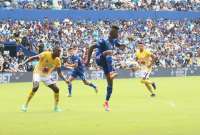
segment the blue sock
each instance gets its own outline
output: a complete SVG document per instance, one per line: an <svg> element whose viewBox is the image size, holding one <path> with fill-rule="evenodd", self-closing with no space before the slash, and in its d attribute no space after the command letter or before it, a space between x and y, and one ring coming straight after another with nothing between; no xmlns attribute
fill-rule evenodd
<svg viewBox="0 0 200 135"><path fill-rule="evenodd" d="M108 56L110 55L106 56L106 60L108 71L111 72L113 71L112 62L112 56Z"/></svg>
<svg viewBox="0 0 200 135"><path fill-rule="evenodd" d="M108 86L107 89L106 101L109 101L110 98L112 93L112 86Z"/></svg>
<svg viewBox="0 0 200 135"><path fill-rule="evenodd" d="M96 86L92 83L90 83L89 86L95 89L96 89Z"/></svg>
<svg viewBox="0 0 200 135"><path fill-rule="evenodd" d="M72 83L68 84L68 91L71 96L72 92L72 84L70 84Z"/></svg>

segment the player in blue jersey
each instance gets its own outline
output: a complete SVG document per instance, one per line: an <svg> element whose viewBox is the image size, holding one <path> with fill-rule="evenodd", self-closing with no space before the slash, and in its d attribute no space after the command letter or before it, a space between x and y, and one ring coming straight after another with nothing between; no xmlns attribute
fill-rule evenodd
<svg viewBox="0 0 200 135"><path fill-rule="evenodd" d="M70 55L68 60L65 64L65 67L71 69L72 69L72 71L67 81L68 83L68 90L69 94L68 97L71 97L72 95L72 81L78 77L82 80L84 84L89 86L93 88L94 88L95 92L97 93L98 91L97 86L96 86L92 83L87 80L86 79L85 75L84 74L85 70L84 69L84 64L82 60L82 58L77 55L76 55L78 51L78 48L76 47L72 47L74 48L69 48L68 51L69 55Z"/></svg>
<svg viewBox="0 0 200 135"><path fill-rule="evenodd" d="M125 47L125 45L121 45L118 41L118 32L119 28L116 26L112 26L111 31L110 31L108 39L104 39L100 40L97 44L90 46L87 56L86 65L89 65L90 60L93 50L96 49L96 61L97 65L101 67L103 70L107 80L107 90L106 99L104 103L104 107L106 111L110 111L109 102L112 93L113 87L113 80L117 75L117 74L114 69L112 65L112 56L114 48L117 47L121 49L124 49Z"/></svg>

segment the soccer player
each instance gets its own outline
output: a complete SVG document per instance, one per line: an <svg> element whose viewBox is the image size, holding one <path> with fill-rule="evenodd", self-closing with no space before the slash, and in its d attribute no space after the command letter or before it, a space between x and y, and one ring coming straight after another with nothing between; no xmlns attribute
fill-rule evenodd
<svg viewBox="0 0 200 135"><path fill-rule="evenodd" d="M56 112L60 112L61 110L58 105L59 101L59 89L56 84L56 83L51 77L51 73L55 70L57 70L57 72L60 78L62 78L66 83L67 81L61 71L61 62L60 58L61 48L57 46L56 45L53 49L53 52L47 51L43 52L40 54L29 58L24 62L21 64L19 65L27 64L25 63L30 62L34 60L38 60L39 62L35 67L33 74L33 86L32 91L31 91L25 104L25 105L22 106L21 110L24 112L26 112L28 108L29 103L37 91L39 87L39 82L41 81L45 83L49 88L53 90L54 94L54 101L55 99L54 110Z"/></svg>
<svg viewBox="0 0 200 135"><path fill-rule="evenodd" d="M98 91L97 86L96 86L92 83L87 80L86 79L85 75L84 74L85 70L84 72L84 65L82 59L77 55L76 55L78 52L78 47L73 47L68 49L69 57L68 61L64 64L65 67L71 69L72 69L72 71L67 81L68 83L68 90L69 94L68 97L71 97L72 95L72 81L78 77L82 80L84 84L89 86L93 88L94 88L95 92L97 93Z"/></svg>
<svg viewBox="0 0 200 135"><path fill-rule="evenodd" d="M155 90L156 89L156 85L155 82L153 82L149 80L149 76L152 70L152 65L154 64L155 58L153 54L147 49L145 47L143 43L142 42L138 43L138 50L136 52L136 60L138 63L140 68L139 71L139 77L143 78L141 79L141 83L145 85L148 90L151 94L152 97L156 96L155 95L154 91L153 92L153 88Z"/></svg>
<svg viewBox="0 0 200 135"><path fill-rule="evenodd" d="M112 26L111 31L110 31L108 39L104 39L100 40L97 44L90 46L87 56L86 65L89 65L90 60L93 50L96 49L96 61L97 65L101 67L103 70L107 80L107 91L106 98L104 103L104 107L106 111L110 111L109 102L112 93L113 87L113 80L117 75L117 74L114 69L112 65L112 56L114 47L117 47L121 49L123 49L126 47L123 45L119 44L118 39L118 32L119 28L116 26Z"/></svg>

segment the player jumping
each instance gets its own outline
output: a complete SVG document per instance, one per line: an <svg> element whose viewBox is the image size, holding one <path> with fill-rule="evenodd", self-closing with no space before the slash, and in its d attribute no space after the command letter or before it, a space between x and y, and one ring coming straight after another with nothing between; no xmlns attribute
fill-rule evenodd
<svg viewBox="0 0 200 135"><path fill-rule="evenodd" d="M92 83L87 80L86 79L85 75L84 74L85 70L84 72L84 65L82 61L81 57L80 57L76 55L78 51L78 48L76 47L72 48L70 48L68 49L69 57L69 61L64 64L65 67L71 69L72 69L72 71L67 81L68 83L68 91L69 93L68 97L71 97L72 95L72 83L71 83L75 78L80 77L80 78L83 82L84 84L89 86L93 88L94 88L95 92L97 93L98 91L97 86L96 86Z"/></svg>
<svg viewBox="0 0 200 135"><path fill-rule="evenodd" d="M154 63L155 59L154 55L147 49L145 49L145 47L143 43L138 43L138 48L139 48L136 52L136 61L138 62L139 66L139 68L136 67L138 71L137 70L138 76L142 78L141 81L141 83L145 85L148 90L151 94L152 97L156 96L155 95L154 91L153 92L153 88L155 90L156 89L156 85L155 82L153 82L149 80L149 76L152 70L152 67ZM133 71L135 70L134 68Z"/></svg>
<svg viewBox="0 0 200 135"><path fill-rule="evenodd" d="M24 112L26 112L28 108L29 103L37 91L39 87L39 83L40 81L44 82L47 86L53 90L54 94L54 101L55 99L54 110L55 112L59 112L62 110L58 107L59 99L59 89L56 84L56 83L51 77L51 73L56 69L59 76L61 78L66 82L68 81L64 78L64 77L61 71L61 65L60 54L61 50L59 46L58 48L57 46L53 48L53 52L47 51L35 56L33 56L29 58L23 63L21 65L25 64L34 60L39 60L39 62L36 66L33 73L33 86L32 91L31 91L25 104L25 105L22 106L21 110Z"/></svg>
<svg viewBox="0 0 200 135"><path fill-rule="evenodd" d="M119 48L124 49L125 46L124 45L120 45L117 39L118 39L118 32L119 28L116 26L112 26L108 39L105 40L105 39L100 40L96 45L93 45L89 48L86 63L86 65L89 65L90 59L93 51L96 47L96 61L97 65L101 67L103 70L107 80L107 92L106 99L104 105L105 110L108 111L110 110L109 105L109 101L112 93L113 87L113 80L117 75L117 74L114 70L113 66L112 65L112 56L114 47L118 47Z"/></svg>

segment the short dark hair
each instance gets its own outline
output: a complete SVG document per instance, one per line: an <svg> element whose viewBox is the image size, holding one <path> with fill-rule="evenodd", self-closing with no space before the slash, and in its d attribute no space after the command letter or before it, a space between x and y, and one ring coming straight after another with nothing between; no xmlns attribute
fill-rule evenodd
<svg viewBox="0 0 200 135"><path fill-rule="evenodd" d="M53 52L60 49L60 47L56 45L56 46L53 47Z"/></svg>
<svg viewBox="0 0 200 135"><path fill-rule="evenodd" d="M115 25L111 25L113 26L110 28L114 29L119 30L119 27Z"/></svg>

